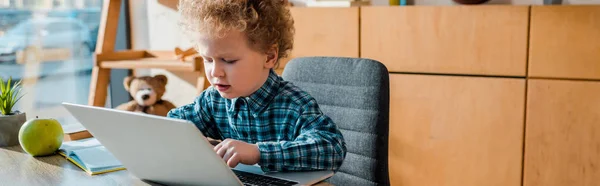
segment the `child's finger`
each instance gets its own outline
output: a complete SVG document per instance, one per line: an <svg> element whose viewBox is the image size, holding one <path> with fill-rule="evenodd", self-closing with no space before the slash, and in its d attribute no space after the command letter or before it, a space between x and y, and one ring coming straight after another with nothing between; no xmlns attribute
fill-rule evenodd
<svg viewBox="0 0 600 186"><path fill-rule="evenodd" d="M213 147L213 149L215 152L219 150L222 146L222 143L221 143L217 144L217 145Z"/></svg>
<svg viewBox="0 0 600 186"><path fill-rule="evenodd" d="M225 154L224 154L223 158L225 162L229 162L228 161L232 156L232 155L236 153L235 150L235 148L233 147L231 147L227 149Z"/></svg>
<svg viewBox="0 0 600 186"><path fill-rule="evenodd" d="M224 157L225 154L228 149L228 148L227 146L223 146L216 150L217 155L219 155L219 157Z"/></svg>
<svg viewBox="0 0 600 186"><path fill-rule="evenodd" d="M238 153L234 153L232 157L227 161L227 165L232 168L236 167L239 162L240 162L240 158Z"/></svg>
<svg viewBox="0 0 600 186"><path fill-rule="evenodd" d="M227 146L230 142L230 140L228 139L225 140L216 145L213 149L213 150L217 151L223 147L223 146Z"/></svg>

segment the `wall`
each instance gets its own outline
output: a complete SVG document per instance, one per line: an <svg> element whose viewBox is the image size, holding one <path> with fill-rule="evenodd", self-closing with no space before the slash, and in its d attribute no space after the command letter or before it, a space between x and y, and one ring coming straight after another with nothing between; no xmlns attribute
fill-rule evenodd
<svg viewBox="0 0 600 186"><path fill-rule="evenodd" d="M172 1L166 1L150 0L148 1L130 1L131 5L130 11L131 19L131 35L132 49L163 50L172 50L176 47L186 48L191 47L191 45L179 31L175 20L179 19L177 12L174 8L176 2ZM197 79L201 74L186 72L173 72L160 69L142 69L136 71L136 75L153 75L162 74L167 76L169 80L167 87L167 91L163 98L171 101L177 106L181 106L192 102L197 95L196 87Z"/></svg>

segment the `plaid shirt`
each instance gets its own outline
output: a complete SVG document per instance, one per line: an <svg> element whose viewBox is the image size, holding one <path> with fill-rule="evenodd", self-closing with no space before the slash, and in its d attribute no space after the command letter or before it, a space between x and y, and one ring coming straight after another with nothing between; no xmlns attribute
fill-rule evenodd
<svg viewBox="0 0 600 186"><path fill-rule="evenodd" d="M271 70L267 80L263 86L250 96L231 99L222 98L212 86L206 90L190 104L172 110L168 113L168 117L183 119L193 122L205 136L222 140L229 138L244 141L258 146L260 153L259 164L264 171L315 170L327 169L336 171L341 165L346 155L346 145L342 135L337 127L330 118L322 113L313 97L290 83L285 81Z"/></svg>

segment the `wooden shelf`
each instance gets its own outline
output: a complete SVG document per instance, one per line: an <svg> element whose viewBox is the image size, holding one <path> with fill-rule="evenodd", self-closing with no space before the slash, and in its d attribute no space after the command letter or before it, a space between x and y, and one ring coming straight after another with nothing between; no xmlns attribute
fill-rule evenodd
<svg viewBox="0 0 600 186"><path fill-rule="evenodd" d="M187 57L190 58L184 61L179 60L175 54L171 51L149 51L141 50L137 51L133 50L127 51L113 52L98 54L96 56L96 66L108 69L130 69L153 68L159 68L167 70L184 71L203 71L202 60L200 57Z"/></svg>
<svg viewBox="0 0 600 186"><path fill-rule="evenodd" d="M143 59L131 60L107 61L102 62L98 65L102 68L119 69L129 69L152 68L159 68L167 70L186 71L202 71L202 65L197 65L192 61L187 61L183 62L181 61L164 59L156 58L141 58Z"/></svg>
<svg viewBox="0 0 600 186"><path fill-rule="evenodd" d="M94 66L92 70L92 74L89 91L88 106L105 107L108 89L110 81L111 69L128 69L155 68L173 71L182 71L203 73L203 59L195 54L188 53L189 50L180 51L177 47L174 51L127 50L123 51L115 51L114 44L115 44L119 17L119 13L121 9L122 0L103 1L101 17L98 33L98 40L96 47L94 58ZM199 94L211 84L204 75L200 75L196 87ZM92 136L89 132L85 131L78 133L65 133L66 139L75 140Z"/></svg>

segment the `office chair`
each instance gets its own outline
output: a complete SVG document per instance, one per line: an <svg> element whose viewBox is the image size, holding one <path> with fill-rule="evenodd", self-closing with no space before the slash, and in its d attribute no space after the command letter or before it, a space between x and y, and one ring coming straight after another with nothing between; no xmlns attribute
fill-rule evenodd
<svg viewBox="0 0 600 186"><path fill-rule="evenodd" d="M333 120L340 129L345 139L347 148L347 155L342 165L336 174L326 181L335 185L389 185L388 160L389 103L389 81L388 70L383 64L375 60L356 58L328 57L302 57L293 59L286 65L282 75L283 79L292 83L312 95L317 101L321 110Z"/></svg>

